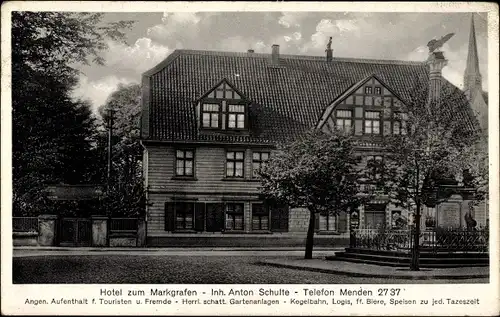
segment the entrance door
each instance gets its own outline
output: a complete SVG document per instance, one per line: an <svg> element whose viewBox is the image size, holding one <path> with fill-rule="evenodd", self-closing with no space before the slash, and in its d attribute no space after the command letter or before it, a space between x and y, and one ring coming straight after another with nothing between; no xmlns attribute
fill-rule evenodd
<svg viewBox="0 0 500 317"><path fill-rule="evenodd" d="M271 208L270 206L271 212L271 231L276 232L288 232L288 228L289 214L288 207L278 207L272 206Z"/></svg>
<svg viewBox="0 0 500 317"><path fill-rule="evenodd" d="M90 246L91 244L92 233L91 232L91 223L90 219L80 218L62 218L60 225L60 239L59 244L62 246Z"/></svg>
<svg viewBox="0 0 500 317"><path fill-rule="evenodd" d="M224 213L223 204L213 204L207 203L206 206L206 231L209 232L219 232L223 230L224 226Z"/></svg>

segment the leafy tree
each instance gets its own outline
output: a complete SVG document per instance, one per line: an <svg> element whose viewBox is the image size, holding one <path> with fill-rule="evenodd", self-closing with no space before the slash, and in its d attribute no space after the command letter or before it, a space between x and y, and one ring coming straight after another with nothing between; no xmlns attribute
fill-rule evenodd
<svg viewBox="0 0 500 317"><path fill-rule="evenodd" d="M308 209L310 214L305 253L305 259L312 259L315 218L317 213L324 214L337 214L354 210L367 198L360 195L360 188L357 180L363 176L363 172L359 167L359 161L355 153L354 145L350 135L344 134L338 131L328 135L320 131L313 130L300 137L295 141L279 148L277 152L271 156L269 163L260 172L262 186L261 190L267 198L294 207L304 207Z"/></svg>
<svg viewBox="0 0 500 317"><path fill-rule="evenodd" d="M117 90L110 95L105 104L99 110L104 122L109 122L109 110L113 109L113 125L112 166L109 191L108 195L109 207L108 212L113 215L130 216L143 216L145 209L145 196L143 179L142 174L142 147L139 142L140 114L140 85L136 84L129 85L120 85ZM107 145L104 141L107 137L105 132L100 137L101 140L100 145L101 160L107 156ZM106 173L100 173L100 175L106 175ZM106 180L102 179L103 184Z"/></svg>
<svg viewBox="0 0 500 317"><path fill-rule="evenodd" d="M12 107L13 129L13 205L15 214L37 214L48 211L54 212L56 204L47 200L42 191L48 183L79 183L88 182L93 173L92 168L96 153L94 149L96 141L96 118L92 115L88 103L71 98L71 92L78 80L77 65L95 62L101 65L104 61L98 54L106 48L106 39L118 40L123 38L122 28L130 26L130 21L119 22L108 25L100 23L103 14L87 13L33 12L12 12Z"/></svg>
<svg viewBox="0 0 500 317"><path fill-rule="evenodd" d="M405 134L393 135L384 137L384 147L387 154L384 160L384 168L386 175L385 185L388 190L391 200L396 204L414 212L415 218L414 243L412 253L411 270L418 270L420 223L421 209L423 205L434 205L448 198L450 194L457 190L458 180L465 171L469 171L472 180L477 180L482 177L472 163L478 159L476 151L472 151L479 139L479 134L474 126L468 125L466 116L470 115L467 100L456 88L444 87L439 100L430 99L426 88L418 86L411 93L406 105L408 117L406 123L408 128ZM452 185L452 190L443 196L437 196L437 189L442 185Z"/></svg>

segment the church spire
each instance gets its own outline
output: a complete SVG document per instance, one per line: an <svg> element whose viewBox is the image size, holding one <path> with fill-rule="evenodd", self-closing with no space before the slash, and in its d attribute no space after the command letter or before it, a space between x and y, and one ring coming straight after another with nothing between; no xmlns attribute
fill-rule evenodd
<svg viewBox="0 0 500 317"><path fill-rule="evenodd" d="M476 90L480 92L482 91L482 80L479 68L479 62L478 57L477 44L475 32L474 19L474 14L471 15L471 21L469 39L468 51L467 62L464 77L464 90L470 99Z"/></svg>

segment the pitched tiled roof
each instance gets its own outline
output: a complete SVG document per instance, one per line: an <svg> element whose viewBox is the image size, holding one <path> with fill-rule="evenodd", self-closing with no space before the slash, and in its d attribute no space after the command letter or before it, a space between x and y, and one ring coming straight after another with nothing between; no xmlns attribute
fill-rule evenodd
<svg viewBox="0 0 500 317"><path fill-rule="evenodd" d="M271 66L270 54L218 52L208 51L176 50L164 61L143 75L143 105L142 138L146 140L239 143L274 143L294 138L300 133L315 126L323 111L331 102L351 86L368 76L374 75L381 79L404 100L417 80L428 80L428 69L424 62L418 62L335 58L328 63L325 57L312 56L280 55L279 66ZM194 102L224 78L230 82L252 102L249 115L251 124L250 134L201 133L197 128Z"/></svg>

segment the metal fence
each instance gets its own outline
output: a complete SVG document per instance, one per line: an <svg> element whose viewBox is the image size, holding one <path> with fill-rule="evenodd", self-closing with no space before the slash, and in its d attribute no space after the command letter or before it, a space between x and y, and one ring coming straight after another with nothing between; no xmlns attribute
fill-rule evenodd
<svg viewBox="0 0 500 317"><path fill-rule="evenodd" d="M110 232L113 233L136 233L138 229L138 218L111 218L110 221Z"/></svg>
<svg viewBox="0 0 500 317"><path fill-rule="evenodd" d="M356 229L352 234L354 235L351 240L351 247L361 248L365 249L405 251L411 249L411 238L409 230L390 230L368 229Z"/></svg>
<svg viewBox="0 0 500 317"><path fill-rule="evenodd" d="M447 229L437 228L434 230L425 230L420 232L419 239L419 246L422 251L437 252L488 252L489 242L489 233L488 229L469 230L459 228L457 229ZM414 229L401 230L383 229L355 229L351 234L350 247L356 248L377 250L409 252L414 244Z"/></svg>
<svg viewBox="0 0 500 317"><path fill-rule="evenodd" d="M12 220L12 224L13 232L38 232L38 217L13 217Z"/></svg>

